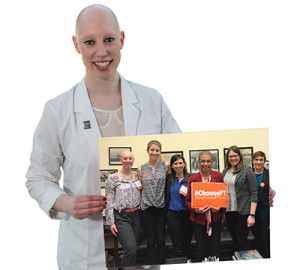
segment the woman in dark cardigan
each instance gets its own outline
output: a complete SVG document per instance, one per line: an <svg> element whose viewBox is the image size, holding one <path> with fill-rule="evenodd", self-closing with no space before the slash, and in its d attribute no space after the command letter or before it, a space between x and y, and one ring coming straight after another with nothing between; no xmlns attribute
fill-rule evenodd
<svg viewBox="0 0 300 270"><path fill-rule="evenodd" d="M261 151L258 151L253 154L252 161L257 182L258 190L258 200L256 212L255 217L255 224L252 230L254 237L256 248L261 255L265 258L270 258L270 215L269 192L270 188L269 183L269 170L265 169L264 165L266 161L266 157L265 153Z"/></svg>

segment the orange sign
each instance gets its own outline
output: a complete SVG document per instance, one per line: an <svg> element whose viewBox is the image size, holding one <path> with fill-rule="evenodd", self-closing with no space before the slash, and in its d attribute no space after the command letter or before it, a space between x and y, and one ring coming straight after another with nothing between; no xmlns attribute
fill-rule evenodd
<svg viewBox="0 0 300 270"><path fill-rule="evenodd" d="M196 208L203 207L207 205L214 207L218 207L227 208L228 206L228 187L226 183L209 183L197 182L193 182L191 186L191 204L192 208Z"/></svg>

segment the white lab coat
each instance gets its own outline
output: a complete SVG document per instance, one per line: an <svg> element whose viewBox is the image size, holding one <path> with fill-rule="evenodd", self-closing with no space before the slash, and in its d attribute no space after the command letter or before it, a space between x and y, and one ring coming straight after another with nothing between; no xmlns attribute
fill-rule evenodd
<svg viewBox="0 0 300 270"><path fill-rule="evenodd" d="M72 195L100 195L98 140L101 135L88 95L84 80L67 92L46 103L43 114L34 135L30 166L26 175L27 179L26 185L31 196L36 199L42 209L52 218L61 219L58 247L58 265L61 270L97 270L105 268L104 236L102 214L100 213L84 220L79 220L63 213L55 212L52 208L59 195L66 193ZM121 88L125 129L126 136L165 133L172 133L181 132L170 112L161 95L156 90L125 80L121 75ZM63 169L64 175L63 190L59 186L59 180L61 176L61 166ZM84 129L84 121L90 121L90 128Z"/></svg>

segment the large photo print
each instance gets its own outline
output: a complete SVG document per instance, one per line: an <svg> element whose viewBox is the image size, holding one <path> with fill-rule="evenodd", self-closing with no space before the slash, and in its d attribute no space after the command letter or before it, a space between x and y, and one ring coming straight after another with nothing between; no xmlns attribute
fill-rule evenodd
<svg viewBox="0 0 300 270"><path fill-rule="evenodd" d="M263 219L269 220L269 208L257 207L258 192L266 195L269 191L269 181L268 170L264 169L264 163L270 160L268 145L268 129L247 129L239 130L159 135L101 138L99 145L99 153L108 153L108 149L119 148L119 161L112 165L110 155L100 155L100 164L101 172L111 172L101 186L101 193L108 198L104 218L106 264L108 268L137 265L149 265L219 261L245 260L270 257L269 228L254 220L262 218L256 214L264 212Z"/></svg>

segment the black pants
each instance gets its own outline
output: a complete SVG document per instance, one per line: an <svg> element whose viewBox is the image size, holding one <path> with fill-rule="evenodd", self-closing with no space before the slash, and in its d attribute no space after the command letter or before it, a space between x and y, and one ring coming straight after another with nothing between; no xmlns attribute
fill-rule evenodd
<svg viewBox="0 0 300 270"><path fill-rule="evenodd" d="M234 251L246 250L249 249L248 240L247 240L249 232L249 228L247 226L247 221L248 215L243 216L236 211L231 211L233 212L226 212L225 214L226 220L226 224L231 234L233 241L234 246L233 247Z"/></svg>
<svg viewBox="0 0 300 270"><path fill-rule="evenodd" d="M121 212L121 213L115 210L114 212L115 222L118 232L117 236L120 243L122 247L124 252L124 256L120 266L130 266L135 265L136 261L136 256L138 244L139 237L141 228L141 224L139 215L138 211L130 213Z"/></svg>
<svg viewBox="0 0 300 270"><path fill-rule="evenodd" d="M270 232L269 225L270 227L269 217L268 215L258 216L256 214L255 220L255 224L252 229L253 235L254 235L255 245L256 248L263 258L270 258Z"/></svg>
<svg viewBox="0 0 300 270"><path fill-rule="evenodd" d="M205 225L197 224L193 222L194 232L196 242L197 252L197 258L200 262L201 261L210 256L212 257L214 256L220 258L221 235L222 225L221 220L214 222L212 222L212 232L211 236L208 236L206 232L206 223Z"/></svg>
<svg viewBox="0 0 300 270"><path fill-rule="evenodd" d="M172 255L173 257L177 257L186 256L187 258L191 258L191 254L190 247L193 230L192 224L189 218L189 212L187 211L175 211L169 210L167 216L167 225L171 238L173 246Z"/></svg>
<svg viewBox="0 0 300 270"><path fill-rule="evenodd" d="M147 249L149 264L163 264L165 260L165 238L166 216L166 210L167 209L163 208L150 207L145 210L141 210L142 221L143 227L146 234L147 242Z"/></svg>

